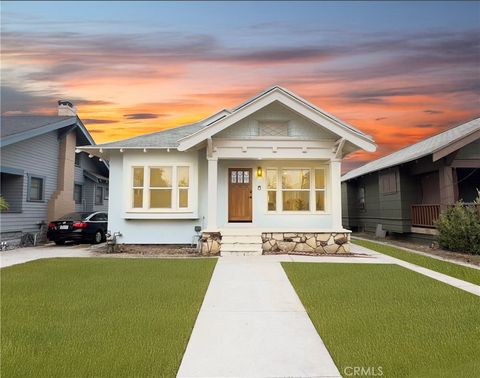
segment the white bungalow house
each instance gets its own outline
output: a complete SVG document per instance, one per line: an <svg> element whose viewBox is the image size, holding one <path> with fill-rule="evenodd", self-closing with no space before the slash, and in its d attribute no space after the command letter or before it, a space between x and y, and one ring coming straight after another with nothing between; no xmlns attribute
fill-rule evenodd
<svg viewBox="0 0 480 378"><path fill-rule="evenodd" d="M84 146L77 149L110 161L109 231L121 234L117 239L117 243L134 244L189 244L199 229L202 252L206 254L244 254L259 254L263 252L316 253L349 253L349 231L342 228L341 189L341 158L356 150L376 151L373 139L286 89L276 86L268 89L231 110L225 109L199 122L125 140L93 146Z"/></svg>

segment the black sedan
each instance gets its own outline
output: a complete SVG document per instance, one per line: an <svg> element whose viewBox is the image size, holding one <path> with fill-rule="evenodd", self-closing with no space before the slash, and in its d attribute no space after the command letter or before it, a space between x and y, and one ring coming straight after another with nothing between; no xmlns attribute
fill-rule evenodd
<svg viewBox="0 0 480 378"><path fill-rule="evenodd" d="M87 242L97 244L105 240L105 236L107 231L108 214L104 212L76 212L65 215L58 220L50 223L49 222L47 236L48 240L53 241L58 245L63 245L66 241Z"/></svg>

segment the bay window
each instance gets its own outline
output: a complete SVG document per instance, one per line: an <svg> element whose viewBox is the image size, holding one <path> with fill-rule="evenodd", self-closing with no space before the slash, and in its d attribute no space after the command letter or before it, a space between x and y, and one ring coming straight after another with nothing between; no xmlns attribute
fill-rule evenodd
<svg viewBox="0 0 480 378"><path fill-rule="evenodd" d="M190 167L186 166L150 166L146 167L132 167L132 209L140 210L176 211L189 208L190 204Z"/></svg>
<svg viewBox="0 0 480 378"><path fill-rule="evenodd" d="M280 211L283 212L322 212L326 210L326 172L325 168L266 168L267 211L272 212Z"/></svg>

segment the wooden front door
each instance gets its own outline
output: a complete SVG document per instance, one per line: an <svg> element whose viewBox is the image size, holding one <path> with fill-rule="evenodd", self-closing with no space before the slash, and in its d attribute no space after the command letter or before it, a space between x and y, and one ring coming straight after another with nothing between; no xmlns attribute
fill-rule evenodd
<svg viewBox="0 0 480 378"><path fill-rule="evenodd" d="M252 170L248 168L229 168L229 185L228 200L229 222L252 222Z"/></svg>

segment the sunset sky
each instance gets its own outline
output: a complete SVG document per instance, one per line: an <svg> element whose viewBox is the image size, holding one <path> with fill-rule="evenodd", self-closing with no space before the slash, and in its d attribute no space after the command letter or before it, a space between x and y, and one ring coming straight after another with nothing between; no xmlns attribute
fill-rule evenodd
<svg viewBox="0 0 480 378"><path fill-rule="evenodd" d="M277 84L285 87L374 137L379 147L376 153L359 153L351 155L345 165L346 170L480 115L480 2L235 2L124 2L1 2L2 89L1 114L55 114L57 99L72 99L77 105L79 114L98 144L176 126L201 119L223 108L231 107L270 86Z"/></svg>

